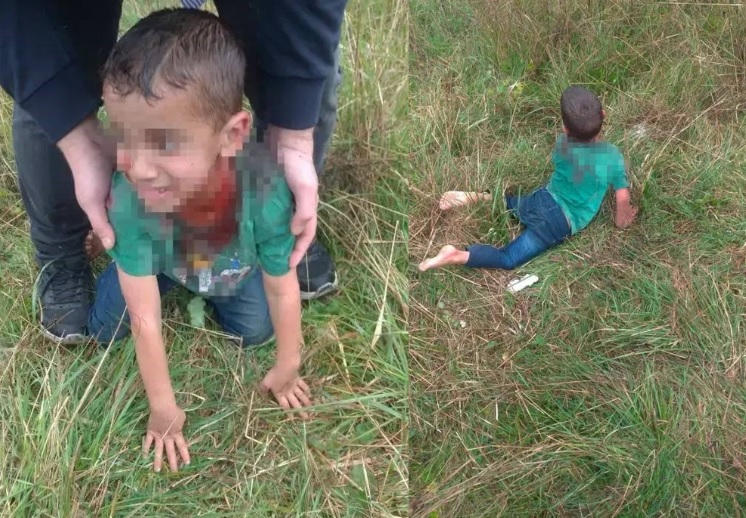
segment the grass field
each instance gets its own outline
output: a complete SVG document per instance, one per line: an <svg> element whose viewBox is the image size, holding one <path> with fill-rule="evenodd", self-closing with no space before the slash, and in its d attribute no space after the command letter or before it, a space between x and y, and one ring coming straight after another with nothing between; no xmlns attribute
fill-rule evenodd
<svg viewBox="0 0 746 518"><path fill-rule="evenodd" d="M549 2L512 0L410 1L411 168L410 187L410 435L411 517L568 516L741 516L746 505L746 320L746 216L746 12L741 2L679 2L568 0ZM499 193L504 185L536 188L550 176L553 141L560 130L559 95L571 82L587 85L601 96L608 116L605 134L629 159L634 201L643 209L636 225L624 233L612 227L610 202L587 230L515 272L451 269L419 274L414 265L447 243L506 242L519 228L505 216L502 201L440 215L437 206L438 195L448 189L490 189ZM513 297L504 290L509 279L528 273L538 274L540 282Z"/></svg>
<svg viewBox="0 0 746 518"><path fill-rule="evenodd" d="M172 376L179 404L187 411L186 435L191 444L192 465L179 473L152 473L150 461L139 454L148 413L130 341L103 352L92 346L64 349L44 341L32 316L32 288L37 271L17 184L11 144L11 102L0 96L0 308L0 516L404 516L408 508L408 475L406 462L408 373L407 368L406 193L402 176L409 138L403 123L407 107L407 6L403 0L350 0L341 47L345 74L340 100L339 123L325 178L320 233L336 258L343 286L339 296L304 306L305 374L317 399L316 419L306 423L288 419L276 405L264 399L253 388L271 364L273 350L244 354L212 331L189 328L185 307L189 297L184 293L168 299L164 317ZM174 1L125 1L122 30L155 7L176 6Z"/></svg>

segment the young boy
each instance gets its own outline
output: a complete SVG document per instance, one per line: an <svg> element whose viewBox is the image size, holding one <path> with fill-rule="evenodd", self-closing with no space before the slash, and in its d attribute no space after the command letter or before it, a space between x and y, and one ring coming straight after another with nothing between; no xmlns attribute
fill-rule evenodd
<svg viewBox="0 0 746 518"><path fill-rule="evenodd" d="M146 453L155 444L155 470L160 470L164 450L171 470L177 470L178 460L189 464L188 446L181 432L186 414L177 406L169 374L161 326L161 295L180 284L205 297L222 329L245 346L258 346L276 337L278 360L262 381L262 389L270 391L284 409L310 406L309 388L299 376L301 357L301 301L297 275L288 262L295 241L290 226L294 203L282 172L261 147L247 143L252 119L242 108L245 61L240 45L216 17L203 11L178 9L158 11L144 18L119 40L104 69L104 103L117 144L118 172L113 176L108 214L118 239L110 253L114 260L98 279L96 298L89 316L88 332L102 344L122 338L132 329L138 364L151 410L144 445Z"/></svg>
<svg viewBox="0 0 746 518"><path fill-rule="evenodd" d="M547 185L523 197L509 195L505 196L506 207L526 228L517 238L502 248L479 244L471 245L464 251L449 245L444 247L437 256L423 261L418 267L422 271L447 265L463 265L476 268L514 269L585 228L598 212L610 184L614 188L616 196L616 225L620 228L627 228L636 217L638 210L630 204L629 184L626 175L624 159L617 147L599 138L605 114L597 96L585 88L572 85L563 92L560 102L564 133L558 137L553 156L555 170ZM451 191L444 194L440 202L441 211L481 200L490 200L490 193Z"/></svg>

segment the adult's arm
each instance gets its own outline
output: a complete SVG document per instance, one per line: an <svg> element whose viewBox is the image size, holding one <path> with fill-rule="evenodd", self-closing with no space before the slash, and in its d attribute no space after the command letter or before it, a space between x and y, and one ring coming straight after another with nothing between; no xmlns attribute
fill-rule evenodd
<svg viewBox="0 0 746 518"><path fill-rule="evenodd" d="M338 44L347 0L316 0L310 1L288 0L255 0L257 8L257 49L259 64L260 112L268 124L290 130L300 130L312 128L317 124L325 80L330 76L334 66L334 54Z"/></svg>
<svg viewBox="0 0 746 518"><path fill-rule="evenodd" d="M59 11L59 2L44 0L5 0L0 10L0 85L24 111L28 112L52 142L56 143L66 158L73 175L77 200L89 219L92 227L108 249L114 244L115 236L106 216L105 202L109 189L114 161L113 153L101 132L95 115L100 103L100 95L95 84L95 78L90 77L76 58L74 50L65 32L65 23Z"/></svg>
<svg viewBox="0 0 746 518"><path fill-rule="evenodd" d="M58 142L85 119L97 110L100 103L100 94L75 57L75 53L64 31L64 24L58 10L58 2L43 0L4 0L0 13L0 85L22 109L29 113L53 142Z"/></svg>
<svg viewBox="0 0 746 518"><path fill-rule="evenodd" d="M257 8L257 46L259 98L255 111L269 124L269 142L285 172L287 181L295 197L295 211L291 224L292 233L298 236L289 263L292 268L299 264L315 236L317 223L318 179L313 160L313 129L318 121L325 81L333 71L335 53L339 40L347 0L255 0Z"/></svg>

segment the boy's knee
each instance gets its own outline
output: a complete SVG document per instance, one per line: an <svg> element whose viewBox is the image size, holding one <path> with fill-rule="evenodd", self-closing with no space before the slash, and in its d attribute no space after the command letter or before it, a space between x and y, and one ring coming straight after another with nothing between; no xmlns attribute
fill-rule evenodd
<svg viewBox="0 0 746 518"><path fill-rule="evenodd" d="M109 326L105 326L97 329L89 327L88 332L89 336L93 338L100 346L107 346L112 343L120 341L125 338L130 334L129 330L130 329L123 324L117 328L112 328Z"/></svg>
<svg viewBox="0 0 746 518"><path fill-rule="evenodd" d="M256 330L253 329L247 332L241 333L239 336L241 347L258 347L265 344L274 338L275 334L270 325L268 329Z"/></svg>
<svg viewBox="0 0 746 518"><path fill-rule="evenodd" d="M263 322L252 322L248 325L230 326L223 325L224 331L235 337L242 347L247 348L257 347L265 344L274 338L274 332L269 314Z"/></svg>
<svg viewBox="0 0 746 518"><path fill-rule="evenodd" d="M100 345L105 346L121 340L125 338L131 333L128 325L126 321L108 322L103 323L91 317L87 327L88 335L96 341Z"/></svg>

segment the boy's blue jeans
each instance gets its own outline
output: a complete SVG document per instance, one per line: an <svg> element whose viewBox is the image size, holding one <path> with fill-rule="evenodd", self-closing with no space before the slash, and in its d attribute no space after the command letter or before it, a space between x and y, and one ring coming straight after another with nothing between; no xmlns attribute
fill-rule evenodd
<svg viewBox="0 0 746 518"><path fill-rule="evenodd" d="M465 266L476 268L496 268L510 270L522 265L540 254L565 240L572 233L570 225L564 212L546 188L541 188L525 196L506 196L506 206L510 214L516 217L526 228L518 237L505 246L500 248L489 245L477 244L467 247L469 258Z"/></svg>
<svg viewBox="0 0 746 518"><path fill-rule="evenodd" d="M207 304L212 307L214 318L226 333L241 339L244 347L260 345L268 341L274 334L263 284L262 273L256 268L244 281L238 292L230 297L218 297L206 298ZM116 264L112 261L97 280L97 290L95 300L89 314L88 333L103 345L124 338L130 333L130 320L118 278ZM177 282L160 273L157 277L161 297L178 285Z"/></svg>

